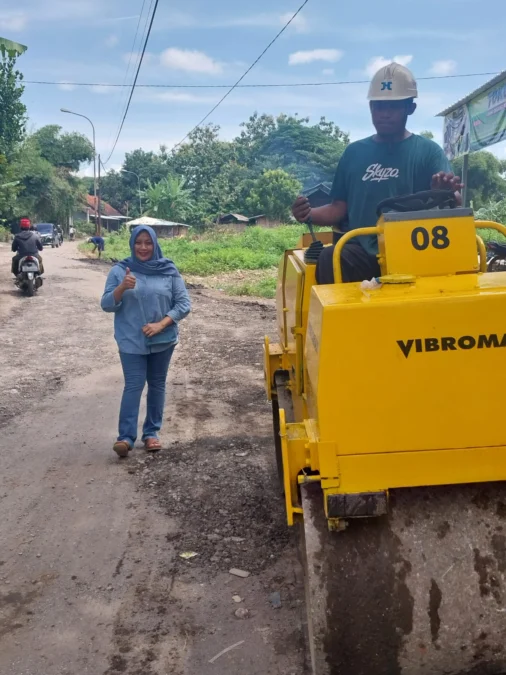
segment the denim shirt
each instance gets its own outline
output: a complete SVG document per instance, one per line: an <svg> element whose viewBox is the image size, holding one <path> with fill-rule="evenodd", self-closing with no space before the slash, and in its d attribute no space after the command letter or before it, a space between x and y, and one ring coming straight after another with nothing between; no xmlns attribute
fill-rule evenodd
<svg viewBox="0 0 506 675"><path fill-rule="evenodd" d="M125 270L117 264L109 272L101 302L102 309L107 312L114 312L114 334L120 352L132 354L148 354L161 351L178 343L178 322L186 317L191 309L190 299L183 280L180 276L171 276L135 274L136 288L127 290L123 294L121 302L116 303L113 293L125 276ZM171 317L174 322L162 332L167 336L164 343L150 345L149 340L142 332L142 328L148 323L158 322L167 316Z"/></svg>

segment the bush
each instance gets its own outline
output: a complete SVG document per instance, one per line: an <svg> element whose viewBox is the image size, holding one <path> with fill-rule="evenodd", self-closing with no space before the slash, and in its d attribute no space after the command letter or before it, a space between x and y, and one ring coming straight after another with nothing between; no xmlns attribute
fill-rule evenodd
<svg viewBox="0 0 506 675"><path fill-rule="evenodd" d="M10 229L4 226L0 226L0 241L3 242L8 243L12 240L11 239L12 234Z"/></svg>
<svg viewBox="0 0 506 675"><path fill-rule="evenodd" d="M492 221L506 225L506 200L500 200L502 201L490 202L484 207L478 210L475 214L476 219ZM486 245L491 242L506 244L506 237L496 230L487 228L479 229L478 233Z"/></svg>
<svg viewBox="0 0 506 675"><path fill-rule="evenodd" d="M74 227L77 232L83 235L89 236L93 236L96 231L96 225L91 221L80 220L82 221L74 221Z"/></svg>

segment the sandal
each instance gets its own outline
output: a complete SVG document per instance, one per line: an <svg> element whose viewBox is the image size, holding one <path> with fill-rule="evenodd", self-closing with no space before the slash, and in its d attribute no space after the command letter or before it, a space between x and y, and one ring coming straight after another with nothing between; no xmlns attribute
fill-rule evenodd
<svg viewBox="0 0 506 675"><path fill-rule="evenodd" d="M128 442L124 441L116 441L113 446L113 450L117 453L117 455L121 458L127 457L131 449L131 447Z"/></svg>
<svg viewBox="0 0 506 675"><path fill-rule="evenodd" d="M156 438L147 438L144 442L144 447L147 452L156 452L160 451L162 447L160 441Z"/></svg>

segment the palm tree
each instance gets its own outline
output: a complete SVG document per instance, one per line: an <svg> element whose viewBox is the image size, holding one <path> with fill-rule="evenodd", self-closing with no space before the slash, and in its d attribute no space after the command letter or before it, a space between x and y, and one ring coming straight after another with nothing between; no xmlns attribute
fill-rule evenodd
<svg viewBox="0 0 506 675"><path fill-rule="evenodd" d="M170 175L158 183L153 184L148 179L148 186L143 195L148 207L146 211L147 215L177 222L183 222L190 215L193 208L193 203L190 192L186 187L185 179Z"/></svg>

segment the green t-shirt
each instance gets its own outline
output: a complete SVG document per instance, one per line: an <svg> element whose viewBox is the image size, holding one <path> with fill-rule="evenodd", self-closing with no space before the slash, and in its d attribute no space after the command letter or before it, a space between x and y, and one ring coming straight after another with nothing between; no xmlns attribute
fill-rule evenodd
<svg viewBox="0 0 506 675"><path fill-rule="evenodd" d="M378 143L371 137L352 143L347 147L339 162L332 187L331 196L333 201L343 201L347 203L349 224L347 229L375 226L378 218L376 209L379 202L389 197L404 195L430 189L432 176L439 171L450 172L450 165L441 147L433 141L412 133L406 140L394 143ZM374 254L378 252L377 237L360 237L360 242L369 253Z"/></svg>

